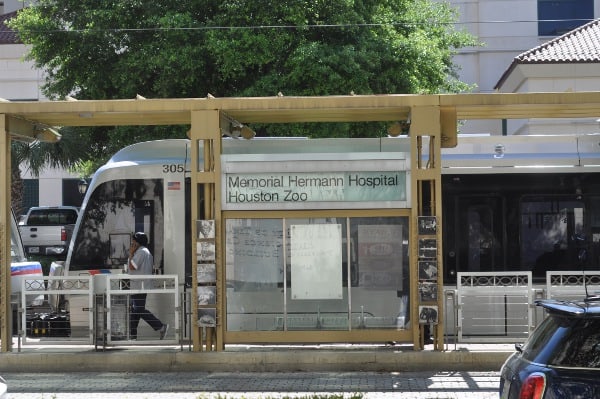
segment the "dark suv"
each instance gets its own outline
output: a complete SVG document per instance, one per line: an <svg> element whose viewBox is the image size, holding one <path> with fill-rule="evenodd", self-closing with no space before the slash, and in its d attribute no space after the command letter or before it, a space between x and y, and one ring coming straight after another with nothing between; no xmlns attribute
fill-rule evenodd
<svg viewBox="0 0 600 399"><path fill-rule="evenodd" d="M500 399L589 399L600 398L600 297L590 297L582 302L572 302L549 300L536 301L536 305L544 307L548 315L534 331L524 346L516 345L516 352L508 358L501 370L500 391Z"/></svg>

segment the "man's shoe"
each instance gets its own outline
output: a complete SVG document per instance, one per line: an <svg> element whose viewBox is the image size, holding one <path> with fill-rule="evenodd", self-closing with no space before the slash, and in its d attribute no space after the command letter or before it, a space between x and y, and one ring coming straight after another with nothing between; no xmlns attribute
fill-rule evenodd
<svg viewBox="0 0 600 399"><path fill-rule="evenodd" d="M169 326L168 324L163 324L163 325L160 330L160 340L163 340L165 337L167 333Z"/></svg>

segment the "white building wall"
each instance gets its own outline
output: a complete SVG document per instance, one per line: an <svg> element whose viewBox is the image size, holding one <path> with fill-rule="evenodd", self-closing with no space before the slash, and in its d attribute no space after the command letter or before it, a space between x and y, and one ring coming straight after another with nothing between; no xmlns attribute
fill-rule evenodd
<svg viewBox="0 0 600 399"><path fill-rule="evenodd" d="M79 179L80 175L73 174L66 170L54 168L46 168L37 178L39 182L39 206L54 206L63 205L62 183L63 179ZM24 179L35 179L36 177L32 176L27 167L27 165L21 165L21 177Z"/></svg>
<svg viewBox="0 0 600 399"><path fill-rule="evenodd" d="M455 63L460 66L459 77L464 82L478 85L472 92L479 93L495 92L494 87L515 57L552 39L551 37L538 37L537 0L447 0L450 4L459 10L459 29L464 29L477 36L483 47L461 49L454 59ZM594 82L579 80L572 84L560 82L566 76L576 76L581 72L576 65L576 69L571 69L568 75L556 75L553 81L549 79L538 82L533 87L520 81L520 86L513 86L514 92L537 91L582 91L597 90L600 83L600 73L596 71L595 75L588 75ZM488 133L494 135L502 135L502 122L493 120L462 121L459 127L461 133ZM600 18L600 0L594 0L594 18ZM512 131L519 135L520 129L509 129L508 134ZM509 121L509 125L520 125L513 121ZM512 90L503 88L502 92L512 92Z"/></svg>
<svg viewBox="0 0 600 399"><path fill-rule="evenodd" d="M26 46L18 44L5 44L0 46L0 98L15 101L38 101L46 99L41 92L40 88L43 83L42 72L34 67L33 62L22 60L26 53Z"/></svg>
<svg viewBox="0 0 600 399"><path fill-rule="evenodd" d="M0 49L0 98L12 101L43 101L48 99L42 93L40 89L43 83L43 75L41 71L35 68L33 62L24 60L28 48L22 44L1 44ZM47 169L39 175L39 205L46 205L51 206L62 205L62 178L79 178L67 171L55 169ZM0 6L0 14L6 14L21 9L31 3L29 1L15 0L3 0L3 6ZM33 179L27 168L27 165L21 165L22 179Z"/></svg>
<svg viewBox="0 0 600 399"><path fill-rule="evenodd" d="M26 0L2 0L0 3L3 3L3 6L0 6L0 14L4 14L12 12L23 8L32 4L32 1Z"/></svg>
<svg viewBox="0 0 600 399"><path fill-rule="evenodd" d="M35 68L33 62L23 60L28 50L25 45L19 44L4 44L0 46L0 98L15 101L21 100L30 101L37 101L46 99L41 92L40 88L43 82L43 77L41 72ZM0 6L0 15L10 13L21 9L29 5L31 1L13 0L2 0L3 6Z"/></svg>

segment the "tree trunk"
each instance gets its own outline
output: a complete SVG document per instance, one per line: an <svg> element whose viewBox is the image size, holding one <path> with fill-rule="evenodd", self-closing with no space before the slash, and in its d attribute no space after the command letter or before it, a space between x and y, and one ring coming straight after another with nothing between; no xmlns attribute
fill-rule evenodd
<svg viewBox="0 0 600 399"><path fill-rule="evenodd" d="M24 195L24 183L20 173L20 169L18 167L13 169L11 175L11 205L14 212L17 217L23 213L24 211L23 207L24 205L23 199Z"/></svg>

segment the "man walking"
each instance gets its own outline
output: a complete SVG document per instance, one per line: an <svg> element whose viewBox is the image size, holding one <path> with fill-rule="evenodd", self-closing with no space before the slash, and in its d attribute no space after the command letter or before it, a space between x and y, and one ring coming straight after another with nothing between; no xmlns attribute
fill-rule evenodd
<svg viewBox="0 0 600 399"><path fill-rule="evenodd" d="M148 239L145 233L141 232L136 232L133 236L129 253L128 267L130 275L152 275L153 267L153 256L147 247ZM161 341L165 336L169 326L161 321L148 310L145 307L147 293L139 293L130 295L131 304L130 321L130 339L134 340L137 339L137 329L140 319L146 321L155 331L159 331ZM151 279L131 279L131 289L136 290L147 289L151 287Z"/></svg>

